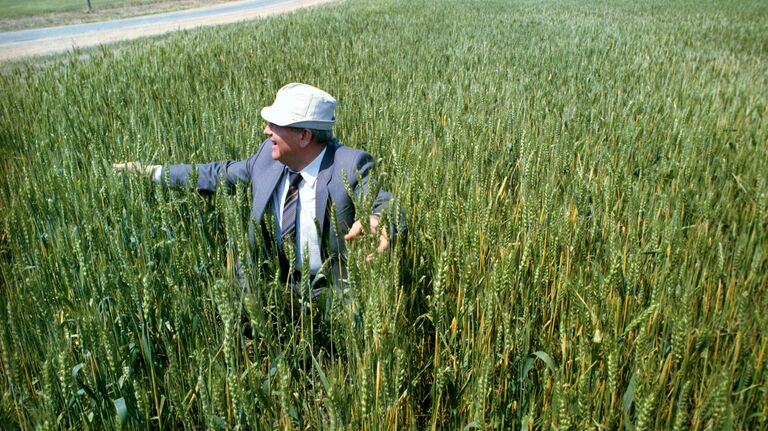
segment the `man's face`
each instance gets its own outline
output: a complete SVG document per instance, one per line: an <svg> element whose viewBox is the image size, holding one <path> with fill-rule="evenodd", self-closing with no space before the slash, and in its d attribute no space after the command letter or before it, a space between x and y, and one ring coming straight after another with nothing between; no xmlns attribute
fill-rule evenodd
<svg viewBox="0 0 768 431"><path fill-rule="evenodd" d="M272 158L290 167L295 166L301 162L303 149L302 140L304 134L304 130L297 130L293 128L284 126L279 126L268 122L263 132L267 137L273 141L272 150Z"/></svg>

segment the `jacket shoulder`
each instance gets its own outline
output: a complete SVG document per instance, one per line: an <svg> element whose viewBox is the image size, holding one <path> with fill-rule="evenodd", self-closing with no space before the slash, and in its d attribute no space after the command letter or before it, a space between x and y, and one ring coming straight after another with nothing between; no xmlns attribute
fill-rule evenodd
<svg viewBox="0 0 768 431"><path fill-rule="evenodd" d="M368 153L362 150L342 145L337 143L335 147L334 163L338 171L345 171L349 174L357 170L363 169L368 164L372 164L373 160L372 156Z"/></svg>

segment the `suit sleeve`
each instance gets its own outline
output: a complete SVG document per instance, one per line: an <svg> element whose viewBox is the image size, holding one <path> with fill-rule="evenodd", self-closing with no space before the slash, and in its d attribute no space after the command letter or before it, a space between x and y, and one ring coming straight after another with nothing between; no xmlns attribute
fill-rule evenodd
<svg viewBox="0 0 768 431"><path fill-rule="evenodd" d="M169 166L167 176L164 171L161 180L163 186L176 187L180 187L189 186L189 178L194 166L197 170L197 190L204 193L214 193L220 181L224 181L230 190L233 190L235 185L239 182L251 182L250 168L253 157L246 160L237 161L215 162L195 165L187 164L173 165Z"/></svg>
<svg viewBox="0 0 768 431"><path fill-rule="evenodd" d="M165 187L182 187L189 186L189 178L194 166L197 170L197 190L203 193L214 193L220 180L224 180L230 191L234 191L234 186L239 182L249 182L253 179L251 173L257 158L262 152L272 144L270 140L264 140L256 154L245 160L237 161L215 162L195 165L187 164L172 165L168 167L168 172L162 171L160 181Z"/></svg>

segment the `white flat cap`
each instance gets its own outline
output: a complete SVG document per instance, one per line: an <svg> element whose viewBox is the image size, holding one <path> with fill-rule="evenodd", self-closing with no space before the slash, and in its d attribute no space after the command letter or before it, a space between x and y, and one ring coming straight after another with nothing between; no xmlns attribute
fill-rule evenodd
<svg viewBox="0 0 768 431"><path fill-rule="evenodd" d="M332 96L324 91L310 85L299 83L291 83L282 87L277 93L274 103L270 106L262 108L261 113L262 118L268 122L280 126L286 126L324 130L331 130L335 121L334 112L336 101Z"/></svg>

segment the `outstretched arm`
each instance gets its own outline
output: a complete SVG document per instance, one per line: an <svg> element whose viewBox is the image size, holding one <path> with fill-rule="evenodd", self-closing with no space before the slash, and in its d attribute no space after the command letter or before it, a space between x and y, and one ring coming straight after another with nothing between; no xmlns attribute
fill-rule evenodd
<svg viewBox="0 0 768 431"><path fill-rule="evenodd" d="M188 164L172 165L168 166L168 184L166 184L166 173L162 165L145 165L138 162L113 163L113 168L120 172L132 172L149 175L153 182L173 187L182 187L188 185L190 175L195 167L197 171L197 189L202 192L214 193L220 178L223 177L230 189L238 182L246 182L250 180L250 173L248 167L249 160L240 161L214 162L206 164L192 165Z"/></svg>
<svg viewBox="0 0 768 431"><path fill-rule="evenodd" d="M173 187L182 187L189 185L189 178L193 169L197 169L197 189L202 192L214 193L220 178L224 178L231 190L237 182L247 182L251 180L251 165L257 156L255 155L246 160L236 161L216 162L195 165L187 164L170 165L167 173L162 165L152 165L133 162L113 163L113 168L120 172L134 172L149 175L154 182ZM272 144L266 140L261 146L259 152Z"/></svg>

